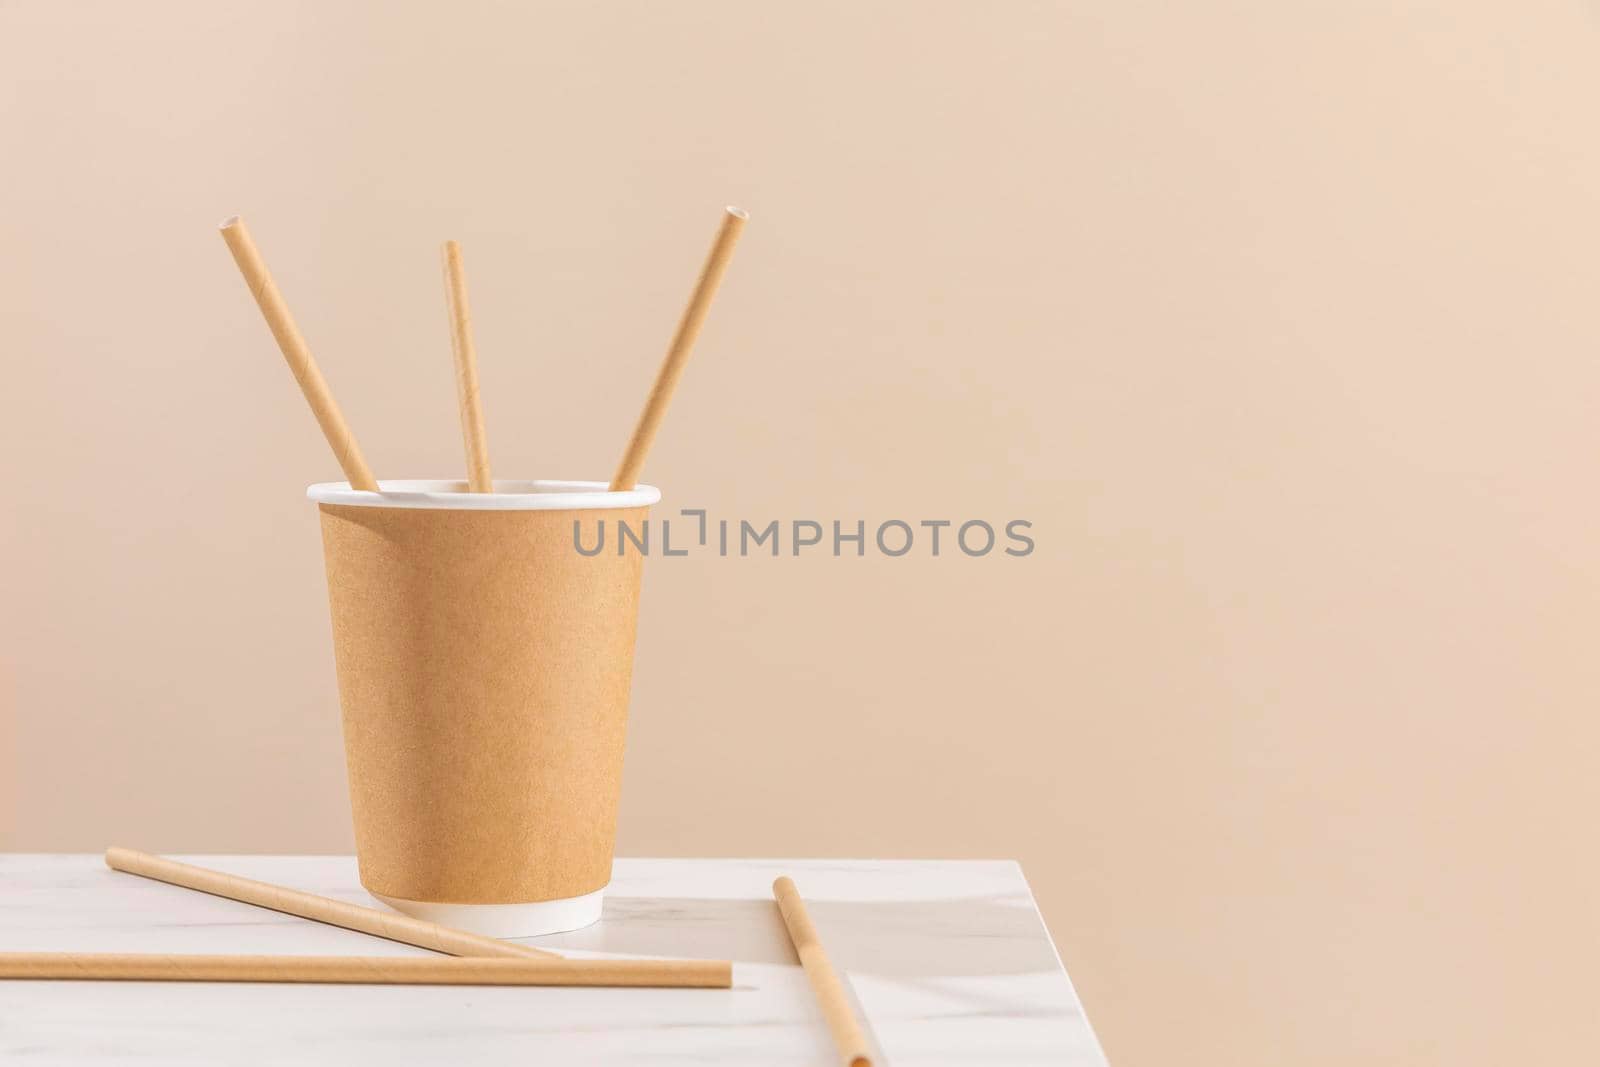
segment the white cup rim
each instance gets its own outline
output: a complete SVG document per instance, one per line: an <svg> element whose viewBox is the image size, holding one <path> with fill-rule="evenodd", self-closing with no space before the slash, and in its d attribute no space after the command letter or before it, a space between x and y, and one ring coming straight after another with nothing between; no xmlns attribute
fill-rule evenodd
<svg viewBox="0 0 1600 1067"><path fill-rule="evenodd" d="M662 495L656 487L641 484L628 491L610 491L606 482L555 480L494 480L494 493L469 493L466 481L445 479L399 480L379 480L379 491L352 489L348 482L318 483L307 487L307 498L313 503L386 508L453 510L563 510L633 508L656 504Z"/></svg>

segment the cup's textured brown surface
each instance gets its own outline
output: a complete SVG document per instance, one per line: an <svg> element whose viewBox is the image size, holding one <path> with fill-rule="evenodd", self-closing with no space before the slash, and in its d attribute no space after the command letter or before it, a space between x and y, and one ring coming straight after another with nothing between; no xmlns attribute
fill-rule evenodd
<svg viewBox="0 0 1600 1067"><path fill-rule="evenodd" d="M520 903L572 897L600 889L610 880L642 559L635 551L582 556L574 547L574 521L583 523L584 545L593 545L599 520L640 526L648 509L505 511L469 511L321 505L321 515L353 817L363 885L377 894L408 899L460 903Z"/></svg>

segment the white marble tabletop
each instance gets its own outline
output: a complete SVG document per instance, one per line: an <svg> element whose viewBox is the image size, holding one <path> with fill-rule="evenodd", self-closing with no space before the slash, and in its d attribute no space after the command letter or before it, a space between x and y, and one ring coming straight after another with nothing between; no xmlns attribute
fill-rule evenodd
<svg viewBox="0 0 1600 1067"><path fill-rule="evenodd" d="M918 861L618 859L601 922L584 930L527 941L579 957L676 956L733 959L734 989L708 990L29 981L0 981L0 1060L62 1065L143 1059L164 1064L465 1064L517 1062L826 1065L837 1063L827 1031L771 898L770 882L785 872L794 878L886 1064L1103 1065L1104 1059L1017 864L1004 861ZM98 855L0 855L0 951L432 955L423 950L109 870ZM183 856L201 865L370 905L350 857Z"/></svg>

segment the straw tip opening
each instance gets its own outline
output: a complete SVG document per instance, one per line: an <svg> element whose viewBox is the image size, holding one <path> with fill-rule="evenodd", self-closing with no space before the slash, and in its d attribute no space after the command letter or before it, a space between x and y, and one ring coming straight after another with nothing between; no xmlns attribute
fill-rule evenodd
<svg viewBox="0 0 1600 1067"><path fill-rule="evenodd" d="M749 217L749 213L744 209L733 205L729 205L724 208L727 214L742 221L748 221Z"/></svg>
<svg viewBox="0 0 1600 1067"><path fill-rule="evenodd" d="M220 222L218 225L219 230L226 230L238 225L241 221L240 215L231 215Z"/></svg>

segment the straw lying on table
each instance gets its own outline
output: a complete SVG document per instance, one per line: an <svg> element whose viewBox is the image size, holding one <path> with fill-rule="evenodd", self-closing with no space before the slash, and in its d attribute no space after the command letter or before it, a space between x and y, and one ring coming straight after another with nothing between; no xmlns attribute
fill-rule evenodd
<svg viewBox="0 0 1600 1067"><path fill-rule="evenodd" d="M793 881L785 875L774 882L773 891L788 932L846 1067L871 1067L871 1048L855 1016L841 981L830 961Z"/></svg>
<svg viewBox="0 0 1600 1067"><path fill-rule="evenodd" d="M175 981L372 984L576 986L710 988L731 988L731 965L726 961L677 960L451 959L384 957L34 953L0 953L0 979Z"/></svg>
<svg viewBox="0 0 1600 1067"><path fill-rule="evenodd" d="M110 868L241 902L439 952L468 957L537 957L561 959L556 953L458 930L426 921L232 875L125 848L107 848L104 861Z"/></svg>
<svg viewBox="0 0 1600 1067"><path fill-rule="evenodd" d="M235 216L221 222L219 229L289 366L352 488L375 491L378 485L292 317L242 219Z"/></svg>
<svg viewBox="0 0 1600 1067"><path fill-rule="evenodd" d="M104 859L112 869L459 957L448 960L354 957L109 955L68 953L0 953L0 978L302 982L406 984L464 984L650 986L693 988L727 988L732 984L730 960L578 960L404 916L228 874L129 849L108 847Z"/></svg>
<svg viewBox="0 0 1600 1067"><path fill-rule="evenodd" d="M620 464L609 485L611 492L634 489L641 468L727 267L738 239L749 216L743 209L726 207L721 227L659 371Z"/></svg>
<svg viewBox="0 0 1600 1067"><path fill-rule="evenodd" d="M493 492L484 420L479 390L476 356L471 327L471 315L460 248L456 241L447 241L443 247L443 262L460 412L468 463L468 483L470 492Z"/></svg>

